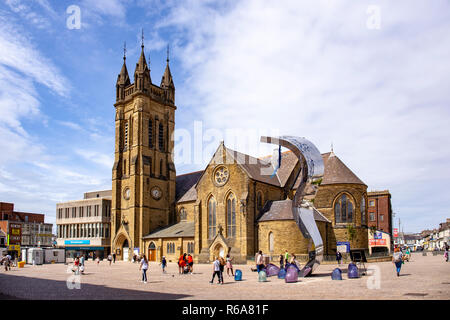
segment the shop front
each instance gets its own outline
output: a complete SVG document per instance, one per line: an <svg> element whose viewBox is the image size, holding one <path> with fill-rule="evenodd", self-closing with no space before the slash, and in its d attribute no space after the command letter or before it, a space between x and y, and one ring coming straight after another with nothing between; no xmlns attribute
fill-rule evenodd
<svg viewBox="0 0 450 320"><path fill-rule="evenodd" d="M91 245L90 240L65 240L65 246L66 258L71 258L73 259L77 257L84 256L88 259L95 260L98 256L102 260L106 258L110 253L110 246L99 246Z"/></svg>

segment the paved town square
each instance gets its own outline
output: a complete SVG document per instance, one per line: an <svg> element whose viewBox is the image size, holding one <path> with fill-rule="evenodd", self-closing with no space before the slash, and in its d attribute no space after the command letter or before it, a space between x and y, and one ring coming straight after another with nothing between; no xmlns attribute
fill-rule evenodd
<svg viewBox="0 0 450 320"><path fill-rule="evenodd" d="M92 261L86 262L86 274L81 276L81 289L67 289L67 279L73 274L66 271L73 265L51 264L36 266L27 265L23 268L14 268L6 273L3 268L0 274L0 294L9 299L35 299L70 300L115 299L119 300L134 299L164 300L183 299L202 299L219 300L238 299L279 300L312 299L316 300L333 299L366 299L370 300L389 299L432 299L445 300L450 298L450 263L446 263L442 255L433 256L430 252L426 257L419 253L414 253L410 262L404 262L400 278L396 276L392 262L382 262L366 264L368 268L379 267L380 281L380 288L368 289L375 286L375 280L366 275L358 279L348 279L346 273L346 265L342 265L343 281L332 281L330 274L337 264L321 265L312 277L302 278L296 283L287 283L275 277L270 277L266 283L258 282L256 272L250 272L251 265L235 265L235 269L241 269L243 273L243 281L238 282L224 274L225 285L217 285L217 278L214 284L209 283L212 273L212 266L204 264L194 265L194 274L179 275L177 265L169 262L166 274L162 274L160 266L156 263L150 263L148 284L140 282L141 274L137 263L118 261L110 266L108 262L102 261L98 266Z"/></svg>

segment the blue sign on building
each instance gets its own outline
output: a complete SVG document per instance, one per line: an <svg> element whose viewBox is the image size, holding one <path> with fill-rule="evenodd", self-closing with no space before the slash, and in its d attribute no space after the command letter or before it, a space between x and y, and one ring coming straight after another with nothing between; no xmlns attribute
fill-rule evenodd
<svg viewBox="0 0 450 320"><path fill-rule="evenodd" d="M382 233L380 232L375 232L374 237L374 239L382 239Z"/></svg>
<svg viewBox="0 0 450 320"><path fill-rule="evenodd" d="M90 244L90 240L65 240L65 245L88 245Z"/></svg>
<svg viewBox="0 0 450 320"><path fill-rule="evenodd" d="M345 244L346 248L346 251L347 253L350 252L350 242L344 241L346 242L342 241L338 241L337 244L337 246L344 246Z"/></svg>

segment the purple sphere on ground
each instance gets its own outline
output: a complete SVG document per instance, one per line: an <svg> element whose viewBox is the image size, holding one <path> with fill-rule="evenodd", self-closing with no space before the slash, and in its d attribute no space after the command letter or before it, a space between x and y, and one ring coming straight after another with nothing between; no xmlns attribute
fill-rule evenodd
<svg viewBox="0 0 450 320"><path fill-rule="evenodd" d="M298 271L295 267L291 266L287 269L287 270L285 278L285 282L288 283L293 283L298 281Z"/></svg>
<svg viewBox="0 0 450 320"><path fill-rule="evenodd" d="M286 270L283 268L282 270L281 268L278 274L278 278L281 279L285 279L286 274Z"/></svg>

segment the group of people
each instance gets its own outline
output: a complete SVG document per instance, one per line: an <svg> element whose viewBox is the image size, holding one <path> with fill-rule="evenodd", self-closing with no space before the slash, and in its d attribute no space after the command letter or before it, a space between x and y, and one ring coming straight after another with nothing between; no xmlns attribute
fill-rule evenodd
<svg viewBox="0 0 450 320"><path fill-rule="evenodd" d="M280 255L279 259L280 265L280 269L284 268L285 265L292 264L297 265L299 268L299 263L298 263L296 255L293 253L291 253L291 257L289 254L287 250L286 250L284 255Z"/></svg>
<svg viewBox="0 0 450 320"><path fill-rule="evenodd" d="M181 254L178 261L179 270L179 274L192 274L193 272L193 258L191 254L187 254L185 252L182 256Z"/></svg>
<svg viewBox="0 0 450 320"><path fill-rule="evenodd" d="M215 257L213 263L213 274L210 282L212 285L217 274L218 280L218 284L222 284L224 283L223 276L225 265L227 269L227 276L230 276L230 272L231 272L231 276L234 276L234 274L232 262L233 258L232 259L228 253L225 260L222 256L219 256Z"/></svg>

